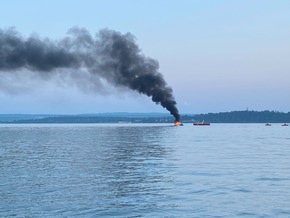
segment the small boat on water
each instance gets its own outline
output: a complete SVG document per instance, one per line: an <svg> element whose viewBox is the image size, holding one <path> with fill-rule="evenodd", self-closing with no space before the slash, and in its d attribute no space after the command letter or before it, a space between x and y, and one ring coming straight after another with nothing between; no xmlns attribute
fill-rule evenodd
<svg viewBox="0 0 290 218"><path fill-rule="evenodd" d="M281 125L283 126L290 126L286 123L285 123L283 124Z"/></svg>
<svg viewBox="0 0 290 218"><path fill-rule="evenodd" d="M202 121L203 122L201 122L197 121L199 122L193 123L193 125L198 126L209 126L210 124L210 123Z"/></svg>
<svg viewBox="0 0 290 218"><path fill-rule="evenodd" d="M174 126L183 126L183 123L179 121L175 121L174 124Z"/></svg>
<svg viewBox="0 0 290 218"><path fill-rule="evenodd" d="M265 126L271 126L271 124L270 123L266 123Z"/></svg>

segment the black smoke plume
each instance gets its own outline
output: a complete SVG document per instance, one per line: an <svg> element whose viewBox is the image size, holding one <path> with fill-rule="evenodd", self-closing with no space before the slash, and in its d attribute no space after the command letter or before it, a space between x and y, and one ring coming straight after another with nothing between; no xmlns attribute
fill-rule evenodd
<svg viewBox="0 0 290 218"><path fill-rule="evenodd" d="M161 73L158 71L159 65L157 61L151 58L144 56L135 41L134 36L129 33L124 34L111 30L104 29L99 31L94 38L87 30L78 28L73 28L68 31L68 36L60 40L54 41L46 38L42 39L36 36L31 36L27 38L23 38L15 29L0 30L0 71L9 72L25 69L42 74L54 72L62 68L71 69L85 69L92 74L102 78L111 83L117 86L123 86L151 97L153 102L160 104L170 112L175 118L177 122L181 119L172 93L172 89L168 86Z"/></svg>

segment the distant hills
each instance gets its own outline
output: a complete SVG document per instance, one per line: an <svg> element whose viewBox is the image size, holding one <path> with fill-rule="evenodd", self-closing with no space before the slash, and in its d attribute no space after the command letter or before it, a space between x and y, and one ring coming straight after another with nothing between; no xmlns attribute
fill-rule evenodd
<svg viewBox="0 0 290 218"><path fill-rule="evenodd" d="M107 113L85 114L72 115L50 114L0 114L0 123L117 123L124 122L129 123L127 122L134 123L155 123L174 122L174 118L170 114L166 113L131 113L122 112L118 113Z"/></svg>
<svg viewBox="0 0 290 218"><path fill-rule="evenodd" d="M270 123L290 123L290 112L286 113L275 111L271 111L267 110L263 111L250 111L246 110L244 111L238 111L226 112L214 113L200 114L192 116L183 116L183 119L187 120L189 119L193 119L198 121L202 121L203 120L207 122L216 123Z"/></svg>
<svg viewBox="0 0 290 218"><path fill-rule="evenodd" d="M98 113L96 114L63 115L39 114L0 114L0 123L174 123L174 118L170 114L166 113ZM181 115L182 122L186 123L190 123L198 121L204 121L214 123L285 123L290 123L290 112L286 113L275 111L271 111L267 110L263 111L242 111L222 112L218 113L196 114L185 114Z"/></svg>

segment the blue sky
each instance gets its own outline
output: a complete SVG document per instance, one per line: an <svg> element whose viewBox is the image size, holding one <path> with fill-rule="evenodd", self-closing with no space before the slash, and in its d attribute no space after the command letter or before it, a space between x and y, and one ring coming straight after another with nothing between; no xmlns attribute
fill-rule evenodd
<svg viewBox="0 0 290 218"><path fill-rule="evenodd" d="M186 0L180 1L174 0L166 1L140 0L136 1L130 0L115 1L111 0L102 1L94 0L70 1L66 0L58 1L54 0L46 1L28 0L24 1L1 1L0 13L1 29L13 26L26 37L36 33L41 37L56 39L64 37L68 29L74 26L84 27L93 34L103 28L113 29L124 33L129 32L136 36L137 42L144 54L158 60L160 65L160 71L172 88L181 113L200 113L252 109L257 110L268 110L290 111L290 102L287 95L290 91L290 0L218 0ZM80 91L74 86L63 86L54 81L40 81L23 74L19 76L0 76L0 113L89 113L123 111L136 112L167 112L163 108L152 103L148 97L130 92L121 93L108 86L107 94Z"/></svg>

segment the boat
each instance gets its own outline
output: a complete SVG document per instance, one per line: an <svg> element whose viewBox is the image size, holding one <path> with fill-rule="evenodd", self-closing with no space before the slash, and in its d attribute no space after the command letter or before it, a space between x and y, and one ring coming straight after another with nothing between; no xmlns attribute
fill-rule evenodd
<svg viewBox="0 0 290 218"><path fill-rule="evenodd" d="M282 124L282 126L289 126L287 125L289 124L286 123Z"/></svg>
<svg viewBox="0 0 290 218"><path fill-rule="evenodd" d="M179 121L175 121L174 124L174 126L183 126L183 123Z"/></svg>
<svg viewBox="0 0 290 218"><path fill-rule="evenodd" d="M210 123L202 121L203 122L201 122L197 121L199 122L193 123L193 125L198 126L209 126L210 124Z"/></svg>
<svg viewBox="0 0 290 218"><path fill-rule="evenodd" d="M271 126L271 124L270 123L266 123L265 126Z"/></svg>

